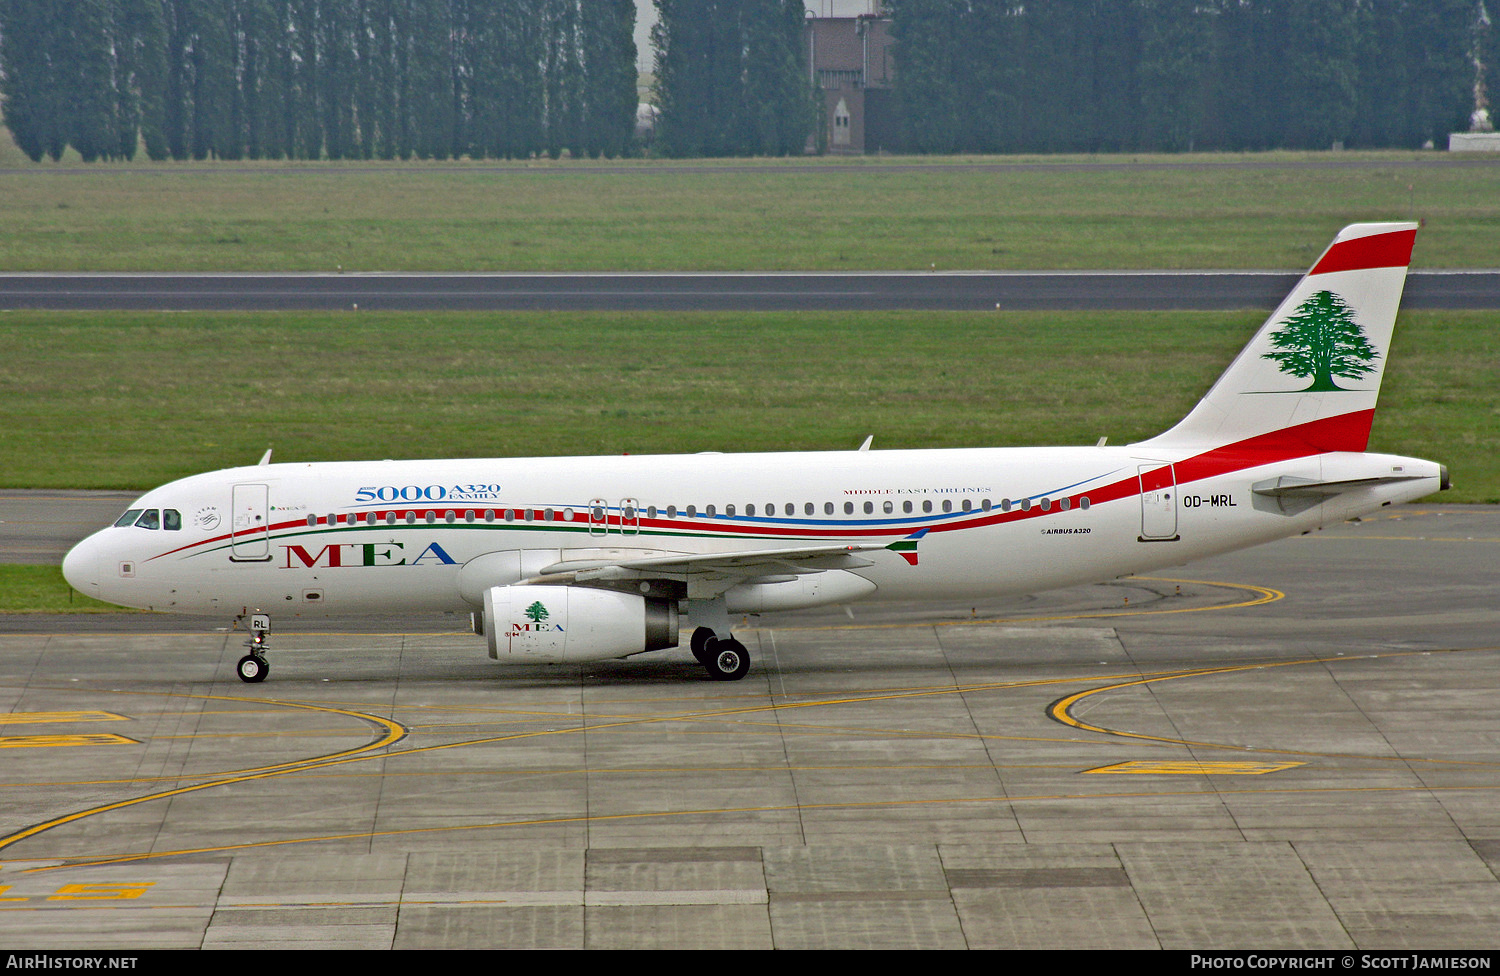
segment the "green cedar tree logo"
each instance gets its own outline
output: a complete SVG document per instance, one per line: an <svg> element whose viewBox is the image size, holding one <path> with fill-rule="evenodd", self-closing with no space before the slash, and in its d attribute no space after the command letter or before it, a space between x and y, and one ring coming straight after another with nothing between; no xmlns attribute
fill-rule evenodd
<svg viewBox="0 0 1500 976"><path fill-rule="evenodd" d="M1276 361L1283 373L1313 380L1304 392L1345 390L1334 382L1334 378L1357 379L1375 371L1375 362L1380 355L1369 343L1362 328L1354 319L1354 311L1340 296L1323 289L1304 301L1271 337L1271 343L1278 351L1263 354L1263 358Z"/></svg>
<svg viewBox="0 0 1500 976"><path fill-rule="evenodd" d="M539 601L535 602L524 611L525 615L535 623L539 623L550 615L544 605Z"/></svg>

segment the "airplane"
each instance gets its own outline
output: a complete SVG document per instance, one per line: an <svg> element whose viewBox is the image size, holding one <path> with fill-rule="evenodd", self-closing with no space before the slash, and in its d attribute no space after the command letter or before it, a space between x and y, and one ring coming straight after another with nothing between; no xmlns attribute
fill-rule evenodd
<svg viewBox="0 0 1500 976"><path fill-rule="evenodd" d="M733 633L733 616L851 603L870 598L943 600L1033 592L1126 576L1299 534L1450 487L1445 465L1365 451L1418 224L1372 223L1345 227L1185 419L1157 437L1122 446L881 450L768 453L304 463L262 463L192 476L148 491L114 523L77 544L65 557L62 573L75 590L103 601L152 611L250 616L249 649L236 668L245 683L265 680L270 616L467 610L492 659L504 663L596 661L678 646L689 624L688 647L714 680L739 680L750 668L750 655Z"/></svg>

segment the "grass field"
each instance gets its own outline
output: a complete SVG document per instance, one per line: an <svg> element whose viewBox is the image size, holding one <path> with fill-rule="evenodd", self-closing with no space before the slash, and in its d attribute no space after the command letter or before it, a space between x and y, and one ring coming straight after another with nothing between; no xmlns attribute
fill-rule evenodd
<svg viewBox="0 0 1500 976"><path fill-rule="evenodd" d="M130 613L137 612L94 600L75 591L64 580L59 566L45 566L0 564L0 613Z"/></svg>
<svg viewBox="0 0 1500 976"><path fill-rule="evenodd" d="M238 163L32 164L11 149L0 161L0 271L47 270L606 270L1236 268L1302 269L1350 221L1421 218L1426 222L1414 258L1417 267L1490 267L1500 261L1500 161L1437 153L1287 153L1134 157L875 158L773 160L461 163Z"/></svg>
<svg viewBox="0 0 1500 976"><path fill-rule="evenodd" d="M14 313L0 314L0 487L147 488L189 473L253 462L270 446L278 461L854 448L869 433L881 448L1130 442L1164 430L1194 403L1263 319L1261 313L800 313L672 314L454 313L180 314ZM1371 449L1431 458L1449 464L1456 487L1444 500L1500 502L1500 408L1494 393L1500 372L1499 313L1405 312L1392 352Z"/></svg>

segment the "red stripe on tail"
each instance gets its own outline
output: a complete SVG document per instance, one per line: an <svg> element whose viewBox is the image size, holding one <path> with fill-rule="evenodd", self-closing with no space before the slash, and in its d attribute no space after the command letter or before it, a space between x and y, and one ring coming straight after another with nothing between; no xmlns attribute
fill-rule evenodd
<svg viewBox="0 0 1500 976"><path fill-rule="evenodd" d="M1309 275L1387 267L1405 267L1409 265L1416 233L1415 228L1382 234L1378 234L1335 243L1311 270Z"/></svg>

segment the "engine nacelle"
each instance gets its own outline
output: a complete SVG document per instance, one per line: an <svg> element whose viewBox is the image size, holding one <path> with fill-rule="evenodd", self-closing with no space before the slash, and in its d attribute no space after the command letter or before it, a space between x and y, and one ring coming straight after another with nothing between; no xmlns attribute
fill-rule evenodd
<svg viewBox="0 0 1500 976"><path fill-rule="evenodd" d="M574 586L514 585L491 587L484 592L483 628L490 658L502 661L548 663L605 660L678 645L678 613L675 601L610 590Z"/></svg>

